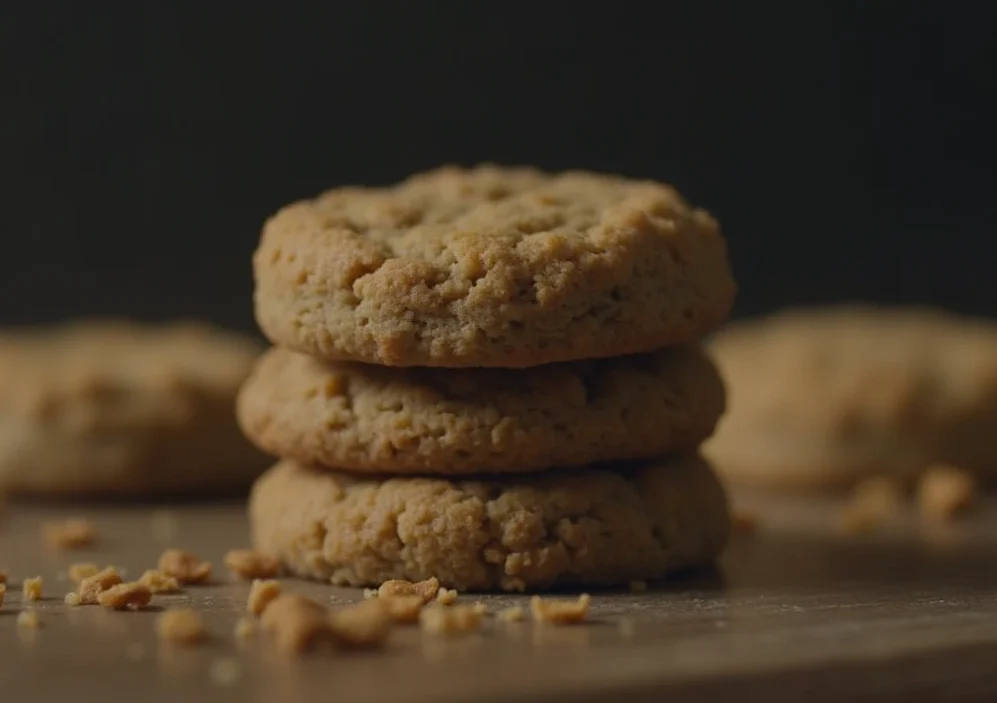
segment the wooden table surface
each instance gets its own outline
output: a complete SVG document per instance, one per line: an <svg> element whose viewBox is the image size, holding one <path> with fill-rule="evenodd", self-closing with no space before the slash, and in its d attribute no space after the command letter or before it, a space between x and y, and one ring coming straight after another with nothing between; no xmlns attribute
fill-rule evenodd
<svg viewBox="0 0 997 703"><path fill-rule="evenodd" d="M69 510L46 506L8 505L0 524L0 568L7 569L12 583L0 615L0 700L41 702L80 700L217 702L222 701L430 701L437 703L488 701L627 700L997 700L997 504L984 505L974 517L952 526L929 526L908 515L875 536L845 537L835 534L834 502L738 495L735 502L756 512L762 522L756 535L737 537L716 570L686 576L642 593L594 592L591 623L569 628L489 621L482 633L452 640L425 636L416 628L398 628L385 651L360 654L320 652L299 660L280 654L262 637L238 646L233 635L249 586L230 582L219 567L225 549L246 545L246 525L240 505L152 507L85 507ZM134 577L153 565L164 546L184 546L214 561L221 583L156 600L160 606L190 604L202 610L216 638L202 647L184 650L158 644L153 631L154 612L118 613L95 607L67 608L61 598L71 589L64 572L75 561L114 562ZM90 551L52 553L44 548L39 533L40 521L83 515L98 525L103 541ZM44 576L46 599L36 605L43 627L31 634L17 628L20 578L37 575ZM360 592L289 579L284 588L325 600L358 600ZM526 602L526 597L480 596L491 608ZM239 675L223 684L216 676L223 666Z"/></svg>

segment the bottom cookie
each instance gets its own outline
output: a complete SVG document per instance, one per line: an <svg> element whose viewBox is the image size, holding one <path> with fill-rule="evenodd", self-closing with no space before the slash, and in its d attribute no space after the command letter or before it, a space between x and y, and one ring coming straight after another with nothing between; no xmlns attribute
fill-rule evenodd
<svg viewBox="0 0 997 703"><path fill-rule="evenodd" d="M292 573L341 585L374 586L391 579L421 580L436 576L444 586L466 590L520 591L566 585L610 585L659 578L673 571L712 561L724 548L730 528L725 493L708 464L697 456L619 466L557 471L530 476L451 480L436 478L402 478L376 479L305 467L285 459L256 481L248 507L255 547L279 556Z"/></svg>

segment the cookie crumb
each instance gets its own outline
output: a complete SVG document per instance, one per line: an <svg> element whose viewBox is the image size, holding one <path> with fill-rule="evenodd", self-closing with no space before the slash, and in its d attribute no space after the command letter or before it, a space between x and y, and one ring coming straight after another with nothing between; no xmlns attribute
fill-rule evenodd
<svg viewBox="0 0 997 703"><path fill-rule="evenodd" d="M443 605L451 605L455 603L458 597L458 592L454 589L447 589L444 587L440 587L436 597L437 602Z"/></svg>
<svg viewBox="0 0 997 703"><path fill-rule="evenodd" d="M134 662L138 662L143 660L145 656L145 647L140 643L130 643L125 650L125 655L128 660Z"/></svg>
<svg viewBox="0 0 997 703"><path fill-rule="evenodd" d="M210 677L213 684L220 687L229 687L235 685L241 679L242 671L241 664L237 659L226 657L214 660L210 667Z"/></svg>
<svg viewBox="0 0 997 703"><path fill-rule="evenodd" d="M547 623L560 625L565 624L573 624L583 622L587 616L591 600L589 594L581 594L576 601L558 600L545 600L539 596L532 596L530 603L531 612L535 620L542 623Z"/></svg>
<svg viewBox="0 0 997 703"><path fill-rule="evenodd" d="M332 637L327 610L315 601L299 595L285 594L274 599L262 614L261 622L262 628L273 637L278 647L288 653L300 654L322 641Z"/></svg>
<svg viewBox="0 0 997 703"><path fill-rule="evenodd" d="M498 612L496 616L498 620L505 622L519 622L525 620L525 609L519 606L512 606L503 609Z"/></svg>
<svg viewBox="0 0 997 703"><path fill-rule="evenodd" d="M921 478L918 488L918 501L921 514L930 520L949 521L967 511L976 499L976 481L970 473L957 467L946 465L936 465L928 469Z"/></svg>
<svg viewBox="0 0 997 703"><path fill-rule="evenodd" d="M17 626L20 628L30 630L38 630L41 626L40 618L35 610L30 609L28 610L24 610L19 613L17 619Z"/></svg>
<svg viewBox="0 0 997 703"><path fill-rule="evenodd" d="M648 590L648 585L646 581L642 580L634 580L629 582L629 592L632 594L639 594L644 593Z"/></svg>
<svg viewBox="0 0 997 703"><path fill-rule="evenodd" d="M409 624L417 622L421 611L425 604L422 596L413 594L405 596L386 596L382 598L378 598L377 601L394 621L398 623Z"/></svg>
<svg viewBox="0 0 997 703"><path fill-rule="evenodd" d="M7 587L5 583L0 582L0 607L2 607L6 593Z"/></svg>
<svg viewBox="0 0 997 703"><path fill-rule="evenodd" d="M840 531L848 535L868 534L876 530L887 520L896 516L902 507L903 493L900 484L890 477L868 477L859 482L853 489L847 503L840 513L838 526Z"/></svg>
<svg viewBox="0 0 997 703"><path fill-rule="evenodd" d="M78 606L82 604L81 598L79 594L75 592L68 592L64 597L64 603L68 606L74 607Z"/></svg>
<svg viewBox="0 0 997 703"><path fill-rule="evenodd" d="M255 623L250 617L241 617L237 622L234 629L234 635L237 640L244 641L249 639L255 635L256 627Z"/></svg>
<svg viewBox="0 0 997 703"><path fill-rule="evenodd" d="M73 583L78 585L85 579L99 573L100 569L98 565L93 563L73 563L68 570L68 577Z"/></svg>
<svg viewBox="0 0 997 703"><path fill-rule="evenodd" d="M423 630L435 635L454 635L467 634L477 631L480 627L484 616L472 606L461 605L445 606L438 604L432 604L423 609L420 615L420 623Z"/></svg>
<svg viewBox="0 0 997 703"><path fill-rule="evenodd" d="M208 632L200 615L192 609L169 609L158 616L155 625L156 631L160 639L169 643L187 646L199 643L207 639Z"/></svg>
<svg viewBox="0 0 997 703"><path fill-rule="evenodd" d="M270 604L281 595L281 588L279 582L272 580L263 580L257 579L253 581L247 601L247 611L257 617L261 616Z"/></svg>
<svg viewBox="0 0 997 703"><path fill-rule="evenodd" d="M72 519L61 522L51 522L42 524L42 533L44 541L49 547L59 550L69 550L86 548L94 544L97 538L97 531L91 523L84 519Z"/></svg>
<svg viewBox="0 0 997 703"><path fill-rule="evenodd" d="M25 599L29 601L36 601L41 600L42 596L43 580L41 576L37 577L24 579L22 586L22 591Z"/></svg>
<svg viewBox="0 0 997 703"><path fill-rule="evenodd" d="M158 561L158 570L164 574L176 578L182 584L198 584L206 582L211 577L212 567L211 563L201 559L192 553L181 549L171 548L163 552Z"/></svg>
<svg viewBox="0 0 997 703"><path fill-rule="evenodd" d="M174 540L179 531L179 520L177 516L173 511L165 510L156 510L151 517L151 528L154 539L161 543L168 543Z"/></svg>
<svg viewBox="0 0 997 703"><path fill-rule="evenodd" d="M2 570L0 570L0 584L4 584L6 583L8 579L8 575L6 571Z"/></svg>
<svg viewBox="0 0 997 703"><path fill-rule="evenodd" d="M227 568L242 579L257 579L272 578L278 574L281 565L277 558L254 550L246 549L235 549L227 552L224 557L224 562Z"/></svg>
<svg viewBox="0 0 997 703"><path fill-rule="evenodd" d="M182 592L179 581L174 576L169 576L155 569L149 569L144 572L138 581L149 589L152 594L174 594Z"/></svg>
<svg viewBox="0 0 997 703"><path fill-rule="evenodd" d="M335 610L329 614L329 627L338 645L349 648L368 648L380 646L387 638L392 628L393 619L385 602L392 598L383 600L364 601Z"/></svg>
<svg viewBox="0 0 997 703"><path fill-rule="evenodd" d="M476 612L480 615L484 616L488 614L488 609L487 605L482 602L478 601L471 605L475 612Z"/></svg>
<svg viewBox="0 0 997 703"><path fill-rule="evenodd" d="M79 586L78 591L81 605L96 605L98 602L98 595L109 588L121 584L122 580L121 576L113 566L109 566L98 573L82 580Z"/></svg>
<svg viewBox="0 0 997 703"><path fill-rule="evenodd" d="M432 577L426 580L418 582L412 582L404 580L390 580L382 583L378 590L378 596L401 595L420 595L426 604L438 595L440 587L439 579Z"/></svg>
<svg viewBox="0 0 997 703"><path fill-rule="evenodd" d="M378 597L378 593L377 589L365 588L363 591L363 596L365 600L367 600Z"/></svg>
<svg viewBox="0 0 997 703"><path fill-rule="evenodd" d="M142 609L150 603L152 595L150 590L146 585L136 582L119 584L100 592L97 596L98 603L103 607L115 610Z"/></svg>
<svg viewBox="0 0 997 703"><path fill-rule="evenodd" d="M751 535L758 531L758 519L756 514L745 511L736 511L732 512L730 525L732 534L743 536Z"/></svg>

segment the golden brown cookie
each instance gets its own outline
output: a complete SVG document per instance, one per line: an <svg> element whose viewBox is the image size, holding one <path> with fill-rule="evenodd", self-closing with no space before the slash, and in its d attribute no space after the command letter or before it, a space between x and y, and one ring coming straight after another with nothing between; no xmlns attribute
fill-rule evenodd
<svg viewBox="0 0 997 703"><path fill-rule="evenodd" d="M284 208L266 222L254 259L256 317L265 334L277 344L331 360L352 360L392 366L513 367L644 352L696 339L726 319L735 293L725 242L715 221L704 211L690 207L675 190L662 184L583 172L549 175L533 169L482 166L471 169L445 167L385 188L340 188Z"/></svg>
<svg viewBox="0 0 997 703"><path fill-rule="evenodd" d="M624 584L634 580L655 579L682 568L711 562L725 546L729 529L726 498L718 481L704 461L691 455L668 462L657 460L637 464L554 471L527 475L454 480L439 478L372 478L308 468L283 460L256 482L248 508L255 547L280 557L291 573L343 585L374 586L391 579L418 581L436 576L442 585L460 590L524 590L566 585Z"/></svg>
<svg viewBox="0 0 997 703"><path fill-rule="evenodd" d="M265 466L266 458L242 437L234 417L234 397L261 349L254 340L194 323L155 325L105 319L43 328L6 330L0 334L0 489L18 493L79 495L84 494L195 493L249 484Z"/></svg>
<svg viewBox="0 0 997 703"><path fill-rule="evenodd" d="M887 475L911 481L929 465L940 461L952 463L986 475L997 471L997 325L928 309L845 306L820 309L798 309L735 324L720 332L709 346L727 384L730 409L704 450L722 474L736 481L794 488L847 487L866 475Z"/></svg>
<svg viewBox="0 0 997 703"><path fill-rule="evenodd" d="M724 408L724 388L711 362L699 348L689 345L644 355L552 365L527 369L402 369L345 362L324 362L276 347L262 357L238 398L238 416L245 433L263 449L278 456L350 470L413 473L466 474L476 472L516 472L656 456L698 446L711 433Z"/></svg>

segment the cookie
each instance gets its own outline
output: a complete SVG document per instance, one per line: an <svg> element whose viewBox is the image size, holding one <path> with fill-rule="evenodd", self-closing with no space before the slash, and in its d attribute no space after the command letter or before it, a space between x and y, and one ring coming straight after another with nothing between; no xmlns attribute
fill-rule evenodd
<svg viewBox="0 0 997 703"><path fill-rule="evenodd" d="M245 433L260 447L273 455L355 471L457 474L480 472L523 472L557 466L578 466L602 461L645 458L696 447L711 434L724 408L724 388L714 367L702 351L691 344L643 355L562 364L526 369L403 369L344 362L325 362L276 347L263 356L241 392L238 403L238 417Z"/></svg>
<svg viewBox="0 0 997 703"><path fill-rule="evenodd" d="M45 328L13 329L0 333L0 491L33 494L92 494L191 493L249 485L268 463L264 455L243 438L234 417L234 398L261 349L255 341L198 324L151 325L115 320L92 320Z"/></svg>
<svg viewBox="0 0 997 703"><path fill-rule="evenodd" d="M514 367L645 352L696 339L726 319L735 293L725 242L713 217L688 205L676 191L666 185L580 171L551 175L529 168L488 166L467 169L445 167L385 188L343 187L284 208L266 222L254 260L256 317L265 334L276 344L330 360L351 360L391 366Z"/></svg>
<svg viewBox="0 0 997 703"><path fill-rule="evenodd" d="M679 569L710 562L723 550L730 529L724 491L707 464L695 455L672 460L555 471L516 476L492 476L458 480L421 477L368 478L354 474L316 470L285 459L258 480L251 494L249 513L254 544L261 551L278 555L293 574L349 586L376 586L389 579L421 580L436 576L445 587L467 590L521 591L567 585L609 585L659 578Z"/></svg>
<svg viewBox="0 0 997 703"><path fill-rule="evenodd" d="M727 383L729 410L704 450L724 475L735 481L793 488L846 488L865 476L885 474L909 482L928 466L937 462L953 463L981 474L997 474L997 335L997 325L929 309L842 306L819 309L798 309L731 325L708 344Z"/></svg>

